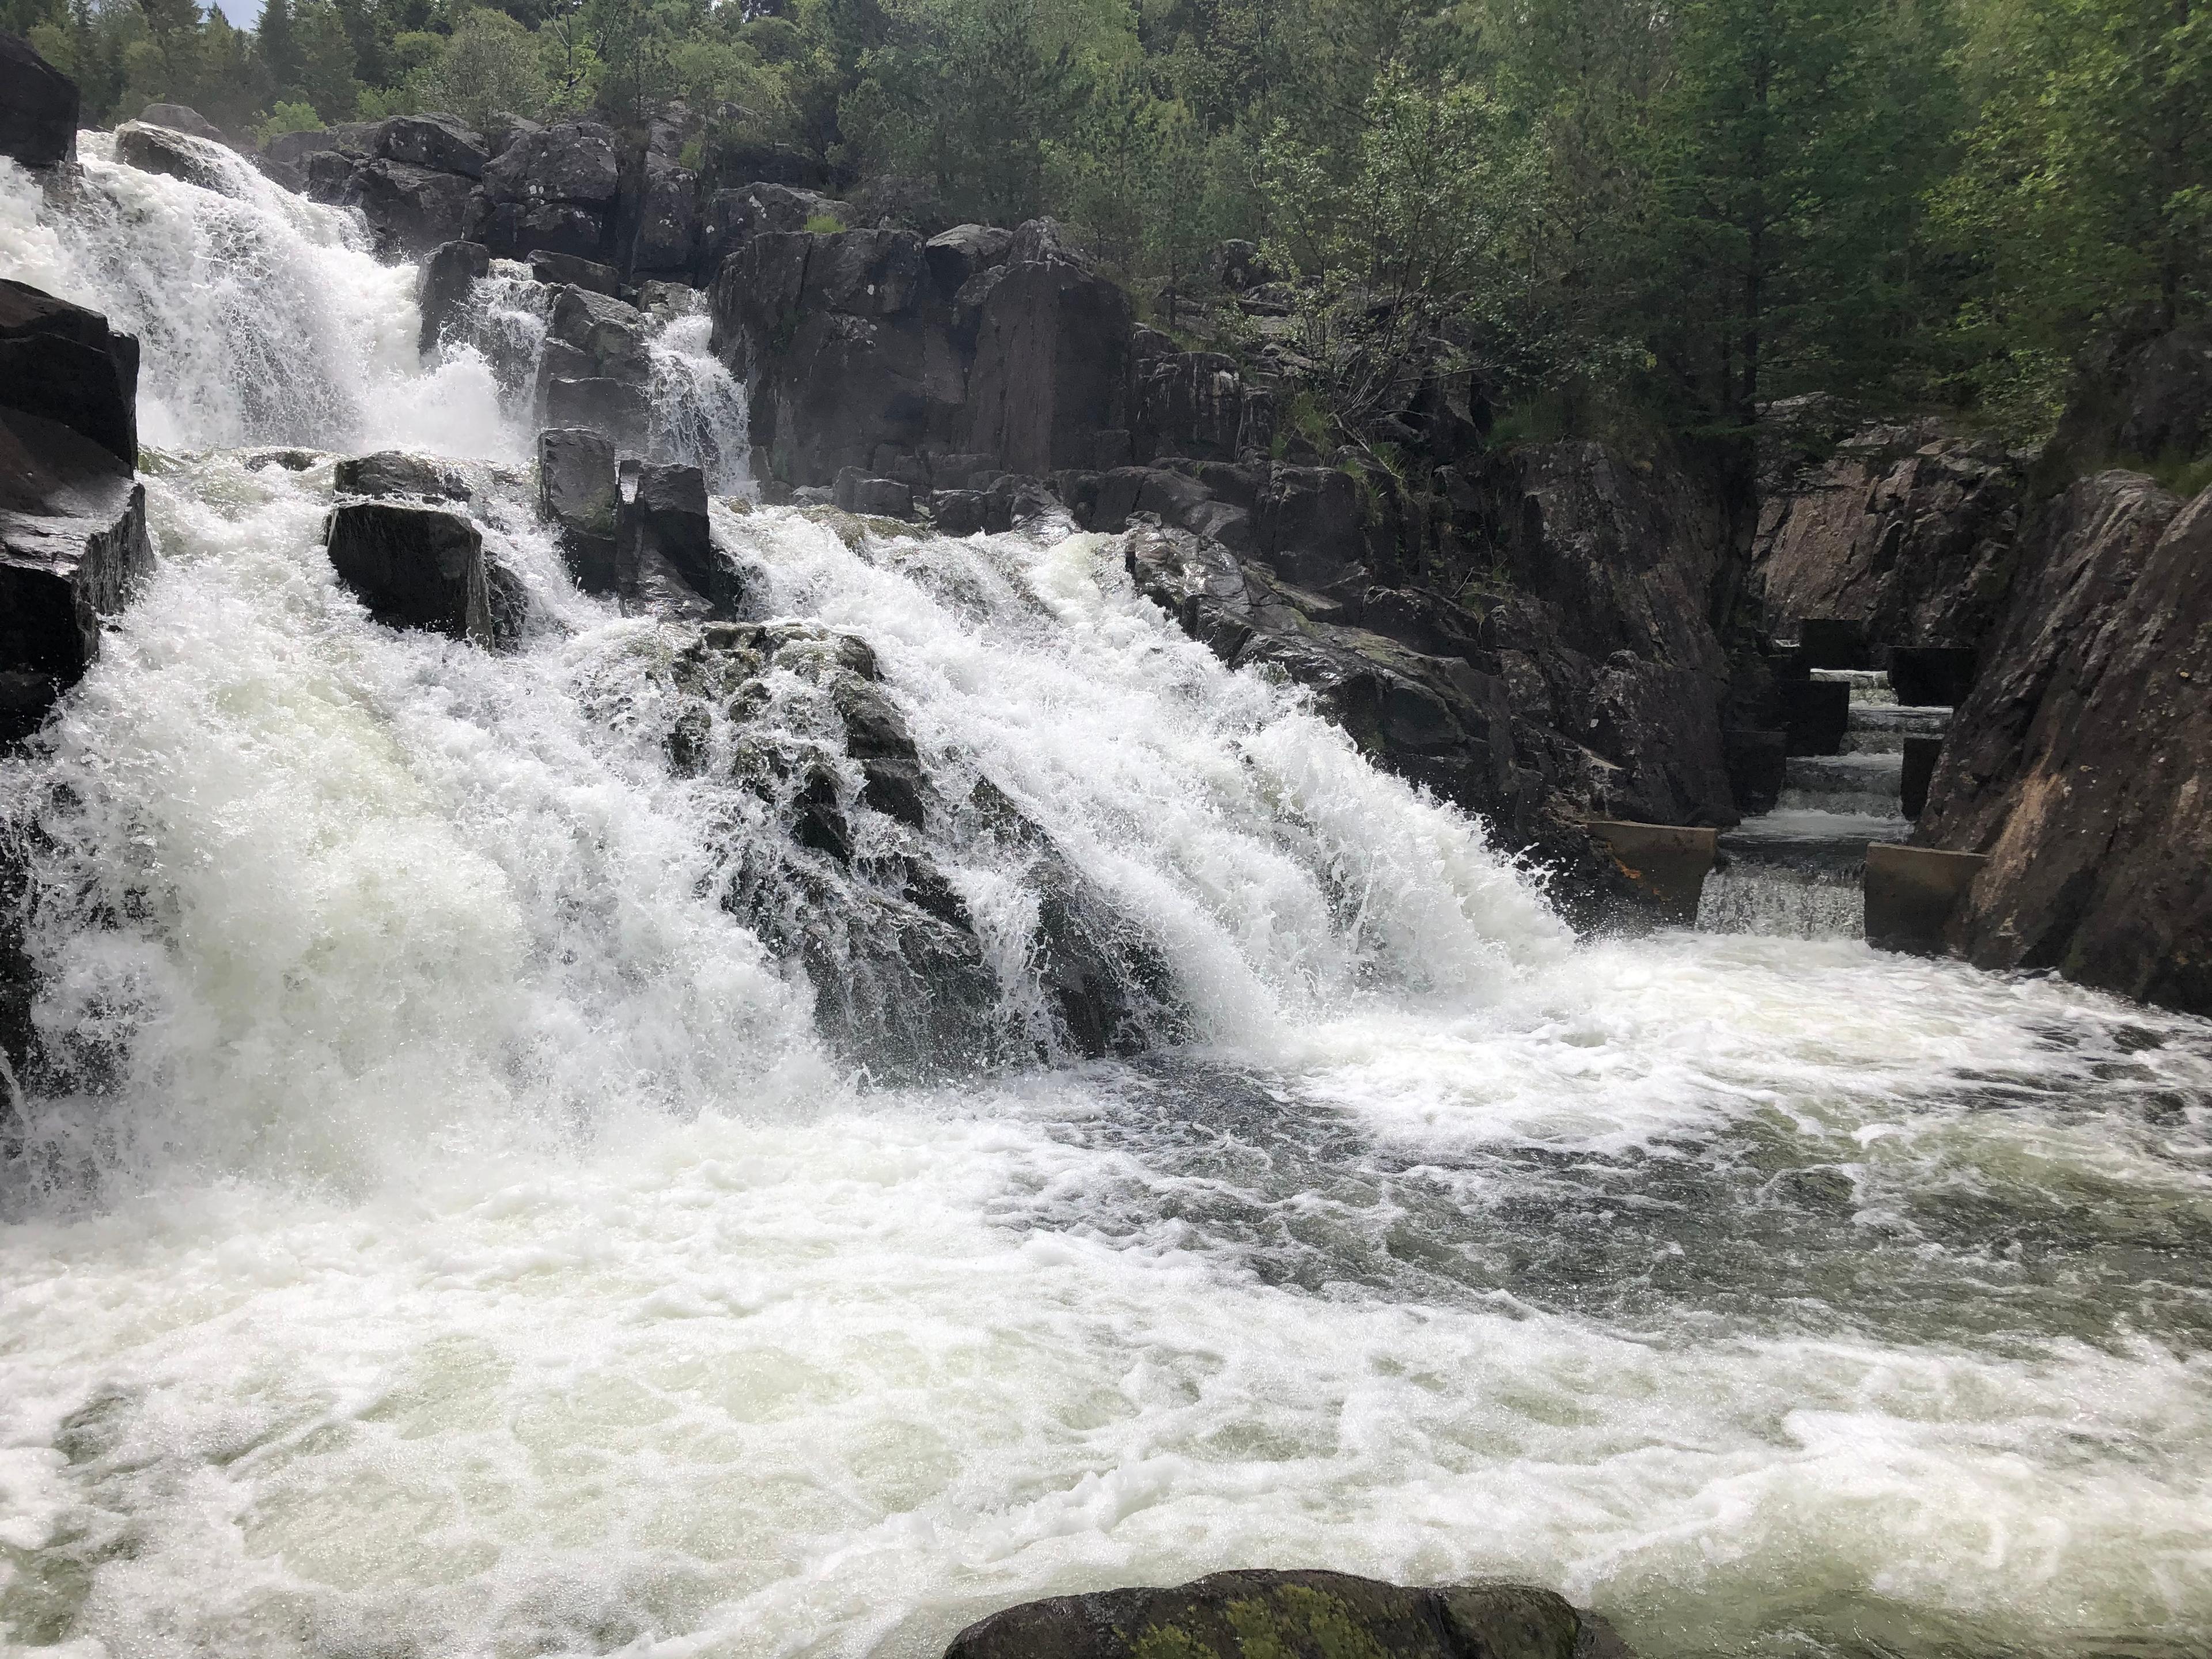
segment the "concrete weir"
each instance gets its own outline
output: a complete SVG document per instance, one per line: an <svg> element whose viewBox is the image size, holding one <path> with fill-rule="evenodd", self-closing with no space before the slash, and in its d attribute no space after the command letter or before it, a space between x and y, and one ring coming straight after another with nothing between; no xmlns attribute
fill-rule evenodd
<svg viewBox="0 0 2212 1659"><path fill-rule="evenodd" d="M1986 855L1877 842L1868 846L1863 884L1866 938L1875 948L1911 954L1938 955L1945 951L1944 930L1951 915L1987 860Z"/></svg>
<svg viewBox="0 0 2212 1659"><path fill-rule="evenodd" d="M1634 884L1656 902L1661 919L1670 925L1694 926L1705 880L1717 861L1719 834L1717 829L1656 824L1624 821L1594 819L1586 821L1586 829L1607 845Z"/></svg>

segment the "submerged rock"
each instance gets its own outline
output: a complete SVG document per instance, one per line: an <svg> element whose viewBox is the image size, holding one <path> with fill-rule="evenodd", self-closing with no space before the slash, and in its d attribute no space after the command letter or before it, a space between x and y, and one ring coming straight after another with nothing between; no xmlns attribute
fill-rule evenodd
<svg viewBox="0 0 2212 1659"><path fill-rule="evenodd" d="M1605 1620L1540 1588L1500 1583L1415 1589L1328 1571L1221 1571L1171 1589L1139 1588L1051 1598L1014 1607L967 1627L947 1647L945 1659L1631 1659L1630 1651Z"/></svg>

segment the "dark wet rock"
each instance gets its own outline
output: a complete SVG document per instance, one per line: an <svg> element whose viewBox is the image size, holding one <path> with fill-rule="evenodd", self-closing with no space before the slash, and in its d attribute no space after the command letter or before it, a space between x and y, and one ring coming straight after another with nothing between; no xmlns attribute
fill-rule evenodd
<svg viewBox="0 0 2212 1659"><path fill-rule="evenodd" d="M381 157L438 172L460 175L472 179L481 178L490 157L485 139L455 117L443 113L392 116L378 125L374 152Z"/></svg>
<svg viewBox="0 0 2212 1659"><path fill-rule="evenodd" d="M495 158L504 154L518 138L528 134L542 133L544 130L544 124L510 112L495 112L487 118L483 130L489 155Z"/></svg>
<svg viewBox="0 0 2212 1659"><path fill-rule="evenodd" d="M615 443L602 434L586 428L557 428L539 434L540 503L544 514L557 526L562 556L579 586L589 593L609 594L617 591L616 533L619 495Z"/></svg>
<svg viewBox="0 0 2212 1659"><path fill-rule="evenodd" d="M897 479L866 477L858 468L849 467L841 470L834 485L833 503L841 509L850 513L908 520L914 516L914 493L911 486Z"/></svg>
<svg viewBox="0 0 2212 1659"><path fill-rule="evenodd" d="M1932 423L1859 427L1823 459L1771 482L1765 494L1754 556L1754 580L1761 584L1768 629L1786 635L1801 618L1845 619L1864 623L1869 641L1877 646L1977 646L1992 626L2008 590L2026 496L2021 466L1990 440L1946 436Z"/></svg>
<svg viewBox="0 0 2212 1659"><path fill-rule="evenodd" d="M490 594L481 533L466 516L441 508L380 500L340 502L325 520L325 543L331 563L341 580L362 599L374 618L389 627L432 631L489 646L495 638Z"/></svg>
<svg viewBox="0 0 2212 1659"><path fill-rule="evenodd" d="M0 31L0 152L28 167L46 167L75 159L80 94L75 82L41 57L27 41L16 35Z"/></svg>
<svg viewBox="0 0 2212 1659"><path fill-rule="evenodd" d="M621 463L617 519L616 570L618 586L627 599L655 579L663 565L715 612L726 614L735 609L740 598L738 572L714 550L709 524L708 495L702 471L695 466L631 459Z"/></svg>
<svg viewBox="0 0 2212 1659"><path fill-rule="evenodd" d="M553 375L546 381L541 404L541 417L549 426L587 428L604 434L620 447L635 452L644 448L650 431L651 410L646 391L635 381L588 375Z"/></svg>
<svg viewBox="0 0 2212 1659"><path fill-rule="evenodd" d="M1271 467L1257 493L1254 510L1255 545L1259 556L1285 578L1304 586L1324 586L1337 580L1360 560L1364 549L1364 515L1356 485L1349 475L1334 468L1277 465Z"/></svg>
<svg viewBox="0 0 2212 1659"><path fill-rule="evenodd" d="M424 263L418 299L421 315L418 349L428 356L468 313L468 304L474 283L489 275L490 253L482 244L459 241L441 244Z"/></svg>
<svg viewBox="0 0 2212 1659"><path fill-rule="evenodd" d="M985 531L988 498L983 492L962 489L936 491L932 498L932 516L933 526L940 535L966 537Z"/></svg>
<svg viewBox="0 0 2212 1659"><path fill-rule="evenodd" d="M1158 948L1067 860L1038 822L986 780L963 779L947 793L917 744L865 641L809 622L708 623L675 653L665 673L678 697L665 741L673 769L758 803L750 812L730 811L732 833L719 849L726 869L724 900L777 954L802 966L815 990L815 1021L828 1039L882 1080L964 1075L976 1067L1047 1057L1133 1050L1179 1032L1182 1018ZM985 943L985 929L945 872L982 862L1036 894L1038 913L1028 937ZM763 811L777 828L767 836L741 827ZM995 963L1037 985L1003 985Z"/></svg>
<svg viewBox="0 0 2212 1659"><path fill-rule="evenodd" d="M55 422L16 410L0 408L0 744L17 741L38 726L54 702L98 658L103 620L118 613L153 568L142 486L107 448Z"/></svg>
<svg viewBox="0 0 2212 1659"><path fill-rule="evenodd" d="M369 497L409 497L466 503L474 493L467 473L458 465L430 457L398 451L385 451L340 460L334 468L334 486L338 494Z"/></svg>
<svg viewBox="0 0 2212 1659"><path fill-rule="evenodd" d="M110 329L105 317L13 280L0 279L0 404L56 422L100 447L129 470L136 466L137 453L135 400L139 363L138 343L134 337Z"/></svg>
<svg viewBox="0 0 2212 1659"><path fill-rule="evenodd" d="M1326 1571L1221 1571L1177 1587L1118 1589L1032 1601L1000 1612L962 1631L947 1648L945 1659L1244 1659L1262 1653L1274 1659L1630 1659L1629 1651L1607 1622L1549 1591L1526 1585L1492 1583L1415 1589Z"/></svg>
<svg viewBox="0 0 2212 1659"><path fill-rule="evenodd" d="M226 150L218 142L153 124L127 121L115 130L115 159L142 171L171 177L222 194L226 181Z"/></svg>
<svg viewBox="0 0 2212 1659"><path fill-rule="evenodd" d="M627 380L641 385L649 380L651 369L648 343L651 328L643 314L623 301L584 289L571 287L562 289L554 301L548 332L549 337L584 355L592 373L603 377Z"/></svg>
<svg viewBox="0 0 2212 1659"><path fill-rule="evenodd" d="M613 131L595 122L560 123L535 131L518 131L500 155L482 170L485 194L492 202L527 205L564 202L603 210L615 202L620 188L621 171L617 143Z"/></svg>
<svg viewBox="0 0 2212 1659"><path fill-rule="evenodd" d="M471 239L483 240L501 258L524 258L536 252L550 252L599 263L608 254L607 215L596 209L567 202L495 203L480 191L471 197L464 227Z"/></svg>
<svg viewBox="0 0 2212 1659"><path fill-rule="evenodd" d="M1127 350L1132 318L1128 297L1116 286L1060 255L1050 222L1032 222L1016 231L1006 264L977 309L975 357L967 387L968 448L995 454L1009 470L1036 477L1092 462L1094 435L1100 428L1127 428Z"/></svg>
<svg viewBox="0 0 2212 1659"><path fill-rule="evenodd" d="M356 165L347 179L340 204L361 208L382 252L422 254L443 243L462 240L471 191L471 181L464 176L380 157Z"/></svg>
<svg viewBox="0 0 2212 1659"><path fill-rule="evenodd" d="M1953 948L1985 968L2055 969L2074 981L2191 1012L2212 1014L2212 490L2186 505L2142 476L2114 471L2079 481L2046 507L2024 541L2012 601L1984 653L1982 673L1952 722L1914 838L1919 845L1990 856L1953 916L1948 936Z"/></svg>

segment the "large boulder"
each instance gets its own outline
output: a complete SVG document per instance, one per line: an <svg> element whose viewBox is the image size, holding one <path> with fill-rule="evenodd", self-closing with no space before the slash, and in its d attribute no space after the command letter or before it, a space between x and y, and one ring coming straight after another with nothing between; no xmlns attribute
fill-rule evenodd
<svg viewBox="0 0 2212 1659"><path fill-rule="evenodd" d="M0 278L0 404L67 427L105 449L128 470L135 467L137 455L135 399L140 358L137 339L108 328L106 318L18 282Z"/></svg>
<svg viewBox="0 0 2212 1659"><path fill-rule="evenodd" d="M782 183L762 181L738 187L714 191L700 208L701 225L696 265L702 281L711 283L726 258L757 235L769 232L801 233L827 219L841 226L854 223L860 216L848 204Z"/></svg>
<svg viewBox="0 0 2212 1659"><path fill-rule="evenodd" d="M155 102L144 106L137 118L139 122L187 134L207 142L228 147L232 142L224 131L191 106L172 102Z"/></svg>
<svg viewBox="0 0 2212 1659"><path fill-rule="evenodd" d="M1045 222L1032 222L1016 231L1006 263L978 307L974 362L967 381L967 448L996 454L1009 471L1036 476L1096 463L1095 434L1104 428L1127 428L1127 350L1133 318L1128 298L1119 287L1063 255Z"/></svg>
<svg viewBox="0 0 2212 1659"><path fill-rule="evenodd" d="M394 628L423 629L488 646L495 639L493 610L481 533L467 517L439 507L383 500L341 501L325 519L325 543L332 567L378 622Z"/></svg>
<svg viewBox="0 0 2212 1659"><path fill-rule="evenodd" d="M571 122L516 134L504 150L483 168L483 190L491 202L522 204L567 203L604 210L616 201L621 185L620 154L615 132L597 122Z"/></svg>
<svg viewBox="0 0 2212 1659"><path fill-rule="evenodd" d="M0 31L0 152L30 167L48 167L75 158L80 99L76 82L47 62L21 37Z"/></svg>
<svg viewBox="0 0 2212 1659"><path fill-rule="evenodd" d="M453 115L432 114L392 116L378 124L374 142L375 154L389 160L471 179L480 179L489 159L486 140Z"/></svg>
<svg viewBox="0 0 2212 1659"><path fill-rule="evenodd" d="M1861 427L1826 456L1777 481L1765 495L1753 557L1770 629L1787 634L1795 618L1838 618L1864 623L1868 640L1879 646L1977 646L2000 614L2008 588L2024 502L2023 469L1992 441L1946 436L1929 422Z"/></svg>
<svg viewBox="0 0 2212 1659"><path fill-rule="evenodd" d="M930 238L925 246L925 256L933 281L940 295L955 295L981 271L1004 264L1012 248L1012 234L1001 228L970 223L955 226Z"/></svg>
<svg viewBox="0 0 2212 1659"><path fill-rule="evenodd" d="M132 121L121 124L115 131L115 159L143 172L166 175L220 194L231 192L230 173L234 164L226 147L216 141L149 122Z"/></svg>
<svg viewBox="0 0 2212 1659"><path fill-rule="evenodd" d="M2079 481L2048 506L2025 541L2013 598L1942 747L1915 842L1990 856L1950 922L1950 945L1983 967L2053 969L2078 981L2201 1014L2212 1008L2212 490L2186 506L2145 477L2114 471Z"/></svg>
<svg viewBox="0 0 2212 1659"><path fill-rule="evenodd" d="M465 175L433 170L416 164L380 157L357 164L349 175L340 204L360 208L376 238L380 250L389 253L424 254L443 243L461 240L471 200L471 181Z"/></svg>
<svg viewBox="0 0 2212 1659"><path fill-rule="evenodd" d="M548 429L539 434L540 504L544 515L555 524L564 559L579 586L589 593L611 594L617 591L616 529L619 501L616 446L609 437L587 428Z"/></svg>
<svg viewBox="0 0 2212 1659"><path fill-rule="evenodd" d="M1553 1592L1516 1583L1483 1583L1417 1589L1321 1570L1223 1571L1176 1587L1127 1589L1051 1598L1006 1609L963 1630L947 1649L945 1659L1629 1659L1629 1651L1608 1624Z"/></svg>

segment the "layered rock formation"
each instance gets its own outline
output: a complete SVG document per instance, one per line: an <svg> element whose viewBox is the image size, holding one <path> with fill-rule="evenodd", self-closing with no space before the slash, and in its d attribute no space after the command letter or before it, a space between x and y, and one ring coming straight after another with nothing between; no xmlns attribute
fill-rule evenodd
<svg viewBox="0 0 2212 1659"><path fill-rule="evenodd" d="M2057 969L2073 980L2196 1012L2212 1007L2212 490L2186 506L2142 476L2115 471L2076 482L2048 507L2021 548L2019 578L1973 691L1954 720L1914 840L1929 846L1990 855L1950 927L1952 947L1981 966Z"/></svg>

